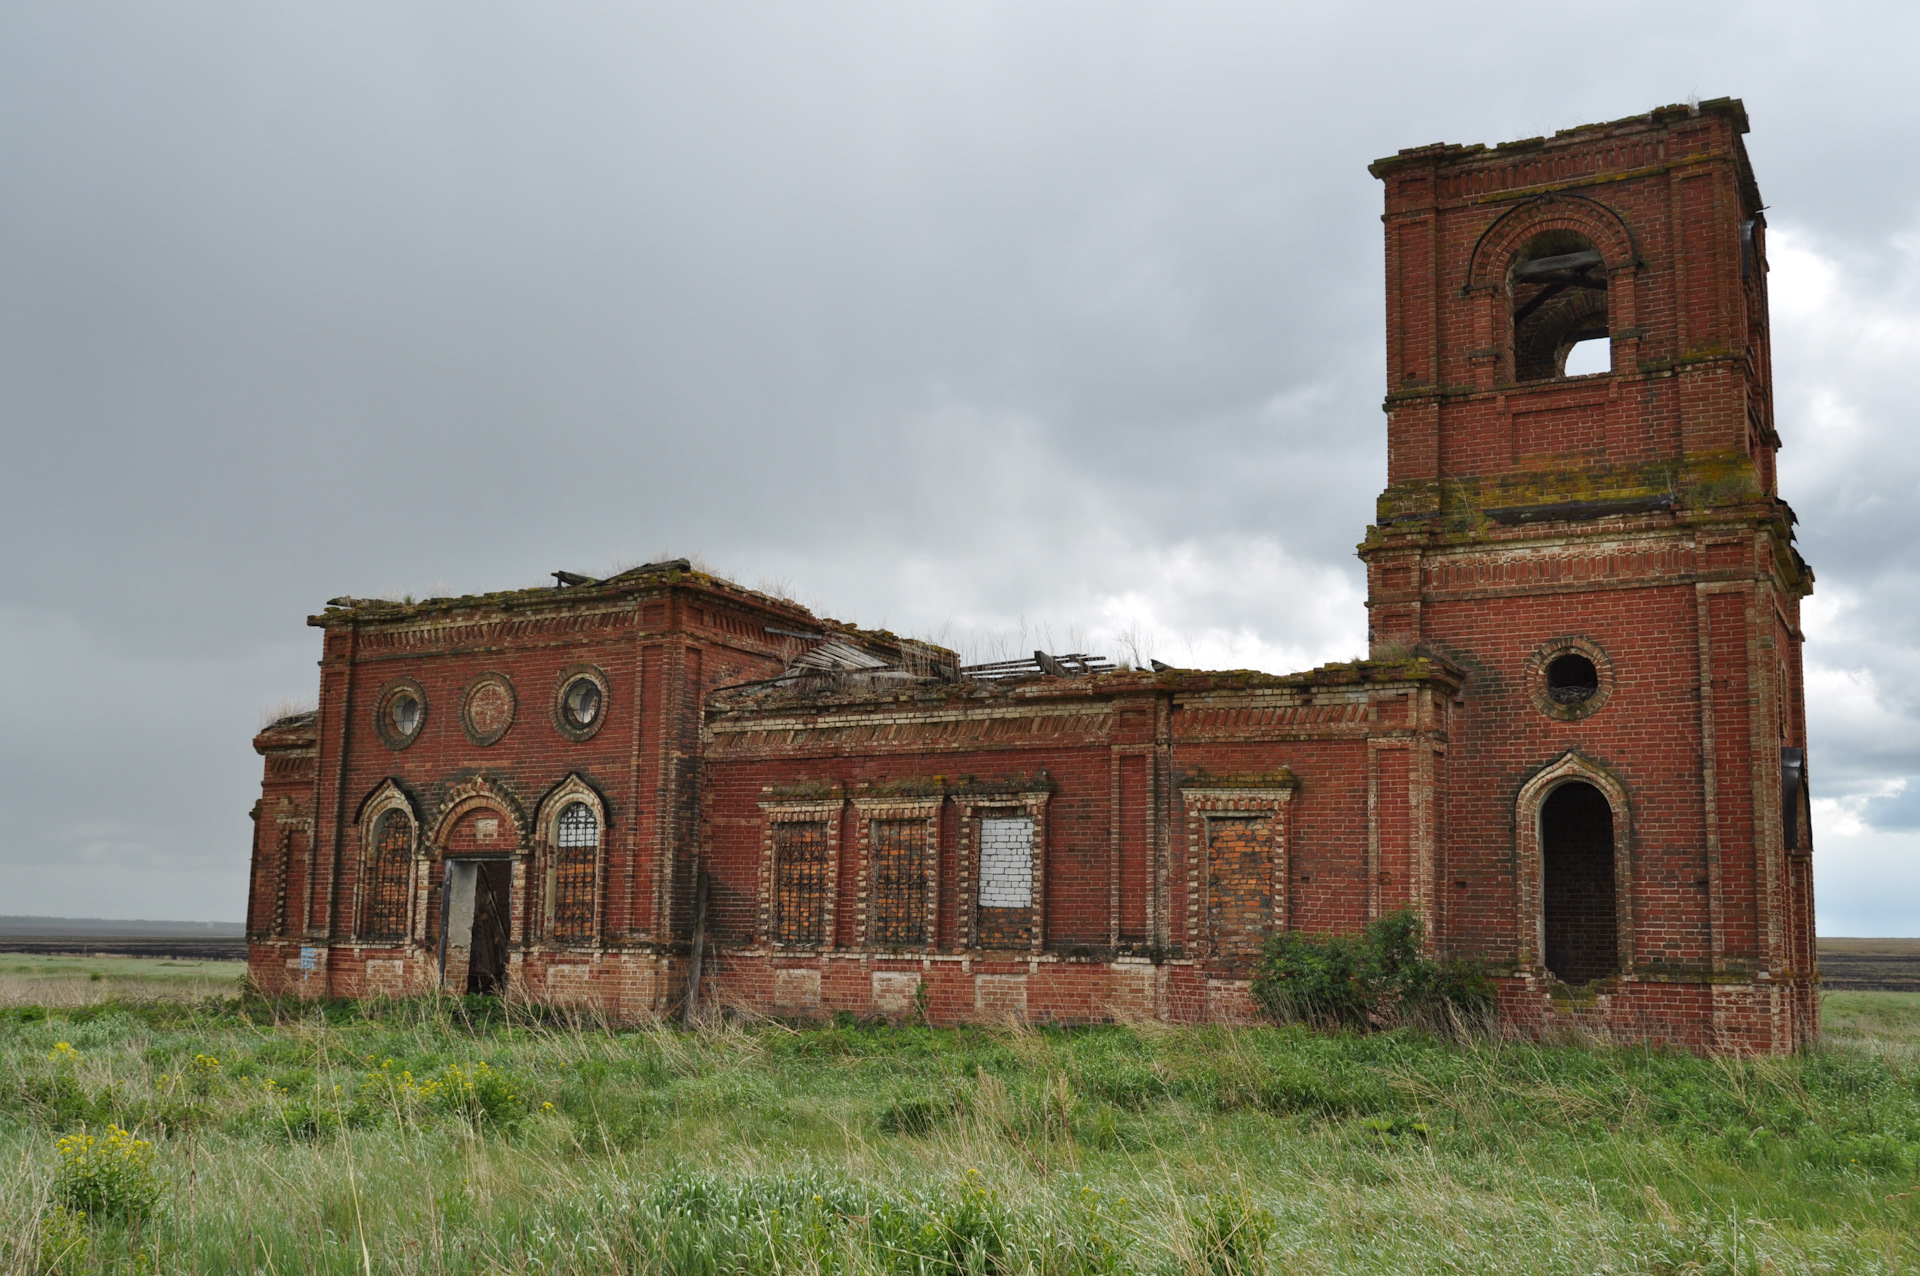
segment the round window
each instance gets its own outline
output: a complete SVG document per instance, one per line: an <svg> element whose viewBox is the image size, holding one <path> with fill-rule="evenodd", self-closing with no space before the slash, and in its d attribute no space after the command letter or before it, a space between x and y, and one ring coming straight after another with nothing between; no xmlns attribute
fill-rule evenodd
<svg viewBox="0 0 1920 1276"><path fill-rule="evenodd" d="M1549 698L1552 702L1562 705L1578 705L1591 699L1599 692L1599 673L1593 661L1585 655L1575 652L1569 652L1558 656L1548 664L1546 672Z"/></svg>
<svg viewBox="0 0 1920 1276"><path fill-rule="evenodd" d="M1525 686L1535 707L1546 716L1564 721L1581 719L1601 711L1615 689L1612 661L1602 648L1586 637L1566 636L1550 640L1537 649L1529 659Z"/></svg>
<svg viewBox="0 0 1920 1276"><path fill-rule="evenodd" d="M412 736L419 726L422 714L422 706L419 700L410 693L403 692L393 697L389 715L394 729L399 735Z"/></svg>
<svg viewBox="0 0 1920 1276"><path fill-rule="evenodd" d="M405 678L391 683L383 689L376 703L373 724L377 735L388 748L399 750L408 747L419 737L428 714L428 704L424 690L416 680Z"/></svg>
<svg viewBox="0 0 1920 1276"><path fill-rule="evenodd" d="M556 686L553 704L553 717L555 725L562 734L575 741L584 741L598 732L604 724L609 708L609 685L605 674L596 666L581 665L563 670Z"/></svg>
<svg viewBox="0 0 1920 1276"><path fill-rule="evenodd" d="M564 711L569 724L578 730L590 728L598 717L601 709L602 695L599 687L591 678L582 677L573 681L567 688L564 699Z"/></svg>

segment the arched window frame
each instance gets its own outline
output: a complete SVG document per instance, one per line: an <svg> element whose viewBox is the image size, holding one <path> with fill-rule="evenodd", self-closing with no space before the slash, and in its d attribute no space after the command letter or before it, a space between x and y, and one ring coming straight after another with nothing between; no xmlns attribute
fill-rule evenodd
<svg viewBox="0 0 1920 1276"><path fill-rule="evenodd" d="M539 916L541 920L540 934L543 939L555 942L560 816L575 803L586 805L595 818L597 831L592 879L592 920L587 938L566 940L569 946L590 946L599 942L604 926L605 867L609 835L609 823L605 801L597 791L577 774L570 774L543 799L537 824L536 843L537 878L540 890Z"/></svg>
<svg viewBox="0 0 1920 1276"><path fill-rule="evenodd" d="M372 939L373 909L380 831L387 814L398 812L406 822L409 832L407 898L408 903L402 929L402 943L418 939L423 903L424 876L420 867L425 847L419 814L412 800L393 779L388 779L375 789L362 804L357 821L360 850L360 866L355 914L355 935L363 939Z"/></svg>
<svg viewBox="0 0 1920 1276"><path fill-rule="evenodd" d="M1544 865L1542 819L1544 804L1553 791L1573 781L1590 784L1605 796L1613 816L1615 911L1620 974L1631 973L1636 966L1631 812L1626 789L1611 772L1571 750L1533 776L1518 792L1515 821L1519 875L1517 933L1520 939L1519 965L1542 979L1551 977L1545 967Z"/></svg>
<svg viewBox="0 0 1920 1276"><path fill-rule="evenodd" d="M1643 263L1630 228L1617 212L1596 200L1565 193L1535 197L1509 210L1489 226L1475 246L1469 262L1466 294L1478 298L1474 311L1474 346L1479 349L1499 352L1500 365L1492 379L1504 384L1516 382L1514 331L1508 293L1508 273L1528 241L1548 232L1565 231L1587 238L1602 255L1608 280L1608 315L1613 369L1628 372L1637 366L1640 333L1636 282Z"/></svg>

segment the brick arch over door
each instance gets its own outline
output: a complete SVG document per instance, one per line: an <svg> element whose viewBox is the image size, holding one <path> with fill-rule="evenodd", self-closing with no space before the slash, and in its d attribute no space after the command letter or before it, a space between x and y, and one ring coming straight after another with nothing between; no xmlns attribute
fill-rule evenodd
<svg viewBox="0 0 1920 1276"><path fill-rule="evenodd" d="M1574 781L1588 784L1604 796L1612 814L1617 965L1622 974L1633 970L1635 959L1631 812L1626 789L1611 772L1575 752L1569 752L1536 773L1520 788L1515 807L1516 860L1519 869L1517 930L1520 966L1545 976L1545 933L1544 854L1541 818L1546 799L1557 789Z"/></svg>
<svg viewBox="0 0 1920 1276"><path fill-rule="evenodd" d="M501 849L524 851L529 847L529 829L519 801L505 788L483 776L476 776L455 786L448 791L435 814L426 839L432 847L444 853L448 837L463 816L480 807L492 808L511 825L512 837Z"/></svg>

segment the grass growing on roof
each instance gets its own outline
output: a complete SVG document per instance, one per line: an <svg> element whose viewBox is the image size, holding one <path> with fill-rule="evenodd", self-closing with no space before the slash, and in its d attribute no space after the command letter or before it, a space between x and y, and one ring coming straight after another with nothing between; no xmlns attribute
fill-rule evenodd
<svg viewBox="0 0 1920 1276"><path fill-rule="evenodd" d="M530 1016L487 1002L337 1003L305 1007L152 1001L0 1011L0 1271L773 1272L1783 1272L1912 1270L1920 1250L1920 996L1860 993L1828 998L1829 1047L1803 1056L1734 1062L1645 1049L1444 1041L1404 1032L1319 1036L1303 1028L1006 1030L756 1024L693 1034L670 1028L614 1031L561 1015ZM107 1150L114 1126L151 1148L97 1163L129 1167L120 1196L77 1188L60 1143L84 1135Z"/></svg>

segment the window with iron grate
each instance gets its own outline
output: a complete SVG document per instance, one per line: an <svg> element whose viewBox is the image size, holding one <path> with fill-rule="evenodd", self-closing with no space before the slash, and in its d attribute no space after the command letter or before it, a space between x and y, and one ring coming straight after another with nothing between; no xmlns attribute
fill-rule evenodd
<svg viewBox="0 0 1920 1276"><path fill-rule="evenodd" d="M925 945L926 937L927 821L918 819L876 820L871 826L870 843L873 901L872 943L877 946L914 947Z"/></svg>
<svg viewBox="0 0 1920 1276"><path fill-rule="evenodd" d="M828 824L824 821L782 821L774 826L774 940L782 945L813 947L823 944L826 895L829 887Z"/></svg>
<svg viewBox="0 0 1920 1276"><path fill-rule="evenodd" d="M406 927L412 841L411 823L403 812L391 809L382 816L377 832L368 921L369 934L372 939L391 942L403 939Z"/></svg>
<svg viewBox="0 0 1920 1276"><path fill-rule="evenodd" d="M556 861L554 915L554 935L561 941L579 941L592 938L597 855L600 837L599 824L594 812L586 803L574 802L562 811L556 823Z"/></svg>

